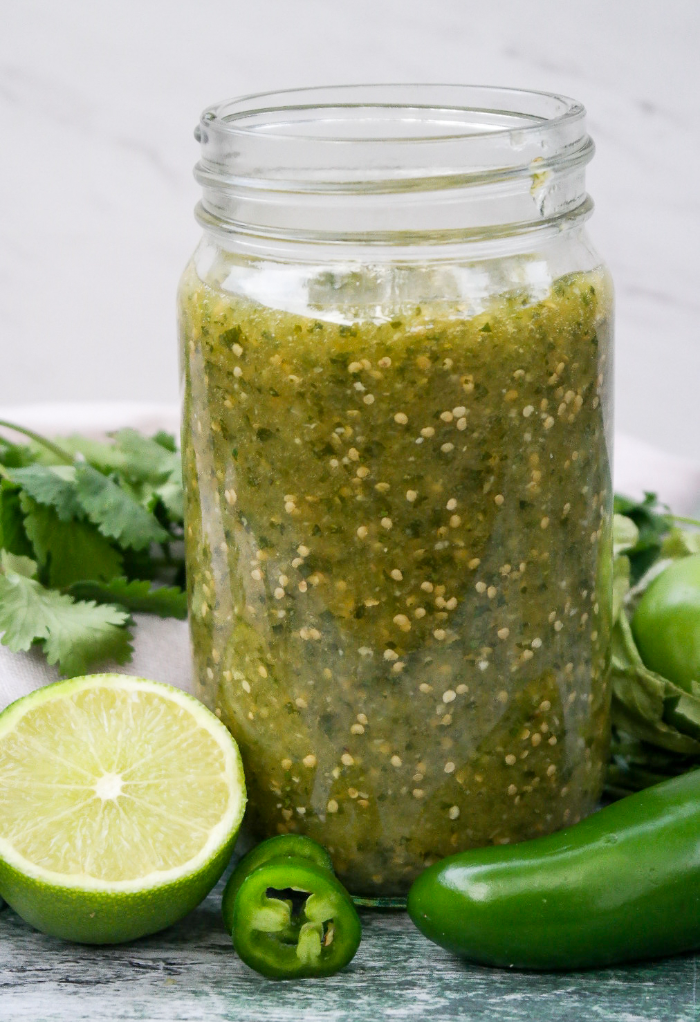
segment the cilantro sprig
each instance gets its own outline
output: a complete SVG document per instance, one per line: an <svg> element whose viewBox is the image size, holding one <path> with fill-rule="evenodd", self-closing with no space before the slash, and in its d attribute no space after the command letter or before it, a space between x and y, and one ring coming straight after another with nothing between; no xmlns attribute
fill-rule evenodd
<svg viewBox="0 0 700 1022"><path fill-rule="evenodd" d="M161 432L150 438L132 429L121 430L105 443L76 435L54 441L9 422L0 421L0 554L0 641L14 651L24 651L38 643L50 664L57 664L63 675L81 674L108 660L127 663L132 655L133 612L185 619L187 613L183 543L183 506L180 455L173 436ZM5 430L24 436L22 443L9 439Z"/></svg>

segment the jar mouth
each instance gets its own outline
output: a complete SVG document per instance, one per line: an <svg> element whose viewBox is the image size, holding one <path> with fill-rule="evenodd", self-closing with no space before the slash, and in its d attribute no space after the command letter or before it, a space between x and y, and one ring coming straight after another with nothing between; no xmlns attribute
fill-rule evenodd
<svg viewBox="0 0 700 1022"><path fill-rule="evenodd" d="M387 243L398 233L439 242L475 233L514 234L591 207L583 188L583 169L595 152L585 128L585 108L573 99L548 93L487 86L451 85L348 85L254 94L218 103L204 110L195 133L203 153L194 174L204 190L197 216L207 227L280 238Z"/></svg>
<svg viewBox="0 0 700 1022"><path fill-rule="evenodd" d="M290 138L341 145L364 143L408 142L416 145L475 138L500 133L540 131L546 124L550 129L565 121L569 122L585 117L585 109L579 102L568 97L538 91L484 86L456 85L396 85L353 85L309 88L252 94L211 105L203 113L195 135L200 142L202 131L220 131L243 138L262 135L282 141Z"/></svg>

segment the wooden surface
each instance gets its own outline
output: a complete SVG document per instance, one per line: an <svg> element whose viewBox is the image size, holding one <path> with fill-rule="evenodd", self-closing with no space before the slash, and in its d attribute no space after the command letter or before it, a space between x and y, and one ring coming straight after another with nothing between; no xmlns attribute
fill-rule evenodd
<svg viewBox="0 0 700 1022"><path fill-rule="evenodd" d="M575 974L529 974L490 970L467 965L426 941L403 913L362 910L364 940L350 968L330 979L277 983L258 977L238 960L220 919L220 885L197 910L179 924L158 935L127 945L104 948L73 945L36 933L7 908L0 915L0 1019L4 1022L119 1022L123 1020L151 1020L155 1022L347 1022L428 1022L522 1022L695 1022L700 1016L696 1001L698 956L685 956L652 964Z"/></svg>

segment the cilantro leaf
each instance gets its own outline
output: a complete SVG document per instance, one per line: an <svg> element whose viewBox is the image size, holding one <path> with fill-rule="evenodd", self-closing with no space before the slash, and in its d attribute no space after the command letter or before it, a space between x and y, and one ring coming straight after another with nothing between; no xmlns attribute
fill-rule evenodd
<svg viewBox="0 0 700 1022"><path fill-rule="evenodd" d="M136 480L146 480L156 483L162 483L170 477L174 468L179 467L180 459L178 452L169 450L154 439L144 436L133 429L122 429L114 435L115 447L125 455L124 474Z"/></svg>
<svg viewBox="0 0 700 1022"><path fill-rule="evenodd" d="M647 492L643 501L634 501L621 495L614 495L614 510L616 514L623 515L631 520L638 529L638 536L635 545L625 551L630 560L632 584L635 584L655 562L659 555L663 538L670 530L673 521L665 507L659 503L655 494Z"/></svg>
<svg viewBox="0 0 700 1022"><path fill-rule="evenodd" d="M0 548L14 554L32 557L34 553L24 527L24 517L20 502L20 492L17 487L3 479L0 483Z"/></svg>
<svg viewBox="0 0 700 1022"><path fill-rule="evenodd" d="M24 513L24 527L33 547L36 558L43 570L42 575L53 588L64 588L87 577L106 581L122 573L122 556L90 523L83 521L62 522L53 508L38 504L24 492L19 499Z"/></svg>
<svg viewBox="0 0 700 1022"><path fill-rule="evenodd" d="M29 557L14 555L4 550L0 551L0 567L3 570L9 570L29 578L35 578L38 571L38 566L36 562Z"/></svg>
<svg viewBox="0 0 700 1022"><path fill-rule="evenodd" d="M76 470L76 482L78 498L84 510L103 536L114 539L122 546L140 550L154 543L167 542L171 537L154 516L144 508L112 479L103 475L90 465L81 465ZM88 573L83 572L81 578L85 578Z"/></svg>
<svg viewBox="0 0 700 1022"><path fill-rule="evenodd" d="M159 430L152 438L153 441L163 447L170 452L177 453L177 442L174 435L164 430Z"/></svg>
<svg viewBox="0 0 700 1022"><path fill-rule="evenodd" d="M82 509L77 497L75 481L75 468L71 466L46 466L35 464L26 467L10 470L7 475L38 503L53 507L61 521L65 522L82 517Z"/></svg>
<svg viewBox="0 0 700 1022"><path fill-rule="evenodd" d="M152 587L148 580L135 580L129 581L122 576L105 583L86 581L76 582L70 588L70 594L79 599L91 599L99 603L106 602L117 604L132 612L148 613L163 617L172 617L183 619L187 618L187 597L184 591L176 587Z"/></svg>
<svg viewBox="0 0 700 1022"><path fill-rule="evenodd" d="M3 555L0 577L0 630L3 644L15 652L28 650L35 641L43 642L48 662L52 664L58 663L62 673L68 675L84 674L91 665L110 659L125 664L131 657L130 633L125 627L130 616L125 612L112 606L98 606L91 602L76 602L70 597L45 588L37 581L12 569L11 562Z"/></svg>
<svg viewBox="0 0 700 1022"><path fill-rule="evenodd" d="M183 505L181 463L180 453L174 448L174 439L168 434L158 434L153 438L148 438L131 429L124 429L115 434L115 445L124 452L128 463L123 473L132 483L141 484L141 497L143 504L151 509L154 497L160 500L173 520L179 522L183 521Z"/></svg>

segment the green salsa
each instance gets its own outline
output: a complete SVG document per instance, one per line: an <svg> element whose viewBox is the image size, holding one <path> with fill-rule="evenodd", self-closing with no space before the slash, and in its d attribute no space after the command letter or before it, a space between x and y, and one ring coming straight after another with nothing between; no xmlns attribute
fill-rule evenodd
<svg viewBox="0 0 700 1022"><path fill-rule="evenodd" d="M419 872L438 858L467 847L522 840L555 830L591 811L599 794L607 751L611 489L607 442L610 287L604 271L561 276L542 296L510 290L475 315L425 303L401 305L395 315L339 322L281 311L209 286L188 270L181 286L180 310L185 386L183 442L191 631L201 696L229 726L243 751L254 828L261 834L305 832L328 847L341 880L356 894L402 895Z"/></svg>

